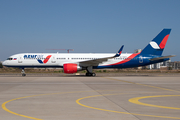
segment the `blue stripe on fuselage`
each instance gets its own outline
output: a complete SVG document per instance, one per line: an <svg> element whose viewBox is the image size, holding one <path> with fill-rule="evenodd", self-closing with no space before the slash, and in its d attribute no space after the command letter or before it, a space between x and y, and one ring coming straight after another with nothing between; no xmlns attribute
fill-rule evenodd
<svg viewBox="0 0 180 120"><path fill-rule="evenodd" d="M130 68L135 67L146 66L148 65L157 63L169 60L169 58L164 59L155 61L150 61L149 59L160 57L162 56L159 56L145 55L144 56L140 55L139 55L134 58L136 59L133 59L125 63L121 64L114 65L108 66L109 65L105 66L95 66L92 68L96 69L111 68Z"/></svg>

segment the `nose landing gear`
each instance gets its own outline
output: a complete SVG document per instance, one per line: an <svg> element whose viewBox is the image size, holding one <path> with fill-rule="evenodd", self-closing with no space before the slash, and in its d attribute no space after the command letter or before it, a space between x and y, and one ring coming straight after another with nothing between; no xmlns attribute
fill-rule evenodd
<svg viewBox="0 0 180 120"><path fill-rule="evenodd" d="M22 72L21 72L23 77L27 76L26 75L25 70L24 72L24 68L22 68Z"/></svg>

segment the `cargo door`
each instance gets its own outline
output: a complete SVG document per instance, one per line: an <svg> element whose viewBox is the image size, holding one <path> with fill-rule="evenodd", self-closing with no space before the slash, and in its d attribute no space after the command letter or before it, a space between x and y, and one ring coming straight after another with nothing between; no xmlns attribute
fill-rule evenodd
<svg viewBox="0 0 180 120"><path fill-rule="evenodd" d="M139 63L143 63L143 57L141 56L139 56Z"/></svg>

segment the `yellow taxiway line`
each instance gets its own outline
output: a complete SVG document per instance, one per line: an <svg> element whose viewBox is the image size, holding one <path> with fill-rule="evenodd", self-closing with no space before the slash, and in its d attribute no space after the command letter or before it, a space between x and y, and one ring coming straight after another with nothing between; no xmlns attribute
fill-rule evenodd
<svg viewBox="0 0 180 120"><path fill-rule="evenodd" d="M167 109L171 109L180 110L180 108L172 107L162 106L150 104L140 102L139 100L142 99L149 98L162 97L171 97L180 96L180 95L159 95L155 96L146 96L133 98L129 99L129 102L136 104L147 106L152 107L162 108Z"/></svg>
<svg viewBox="0 0 180 120"><path fill-rule="evenodd" d="M110 112L116 113L127 114L135 115L140 116L154 117L158 118L162 118L175 119L180 119L179 117L175 117L165 116L149 115L145 114L139 114L135 113L123 112L111 110L99 108L94 107L85 105L79 102L82 100L90 98L98 97L102 96L115 95L119 95L117 94L106 94L102 95L98 95L83 97L76 100L76 103L79 104L79 105L84 107L93 109L98 110Z"/></svg>
<svg viewBox="0 0 180 120"><path fill-rule="evenodd" d="M40 96L50 95L61 94L75 93L88 92L94 92L92 91L77 91L73 92L67 92L55 93L41 94L29 96L26 96L13 99L7 101L2 104L2 108L6 111L12 114L23 117L36 120L43 120L38 118L27 116L28 115L24 115L17 113L16 113L8 109L6 106L7 103L17 100L28 98Z"/></svg>
<svg viewBox="0 0 180 120"><path fill-rule="evenodd" d="M90 108L93 109L105 111L110 112L126 114L136 115L143 116L154 117L163 118L176 119L180 119L180 118L176 117L162 116L151 115L141 114L132 113L116 111L104 109L88 106L81 103L80 102L81 100L90 98L103 96L112 95L119 95L117 94L106 94L104 95L99 95L89 96L77 99L76 102L78 104L84 107ZM29 96L21 97L13 99L7 101L2 104L2 108L6 111L12 114L27 118L37 120L43 120L38 118L37 118L24 115L17 113L16 113L12 111L7 108L6 109L6 104L13 101L17 100L22 99L33 97L40 96L48 95L63 94L74 93L89 92L93 92L91 91L77 91L75 92L69 92L55 93L41 94ZM129 99L129 103L130 102L137 104L141 104L142 105L158 107L163 108L174 109L179 110L180 108L169 107L163 106L153 105L140 102L139 101L140 99L156 97L165 97L180 96L180 95L161 95L157 96L148 96L140 97ZM148 85L137 83L132 82L128 81L121 80L112 78L107 78L106 76L106 79L108 79L124 82L128 83L133 84L144 86L151 87L153 88L165 90L173 92L180 92L175 90L163 88L154 86Z"/></svg>

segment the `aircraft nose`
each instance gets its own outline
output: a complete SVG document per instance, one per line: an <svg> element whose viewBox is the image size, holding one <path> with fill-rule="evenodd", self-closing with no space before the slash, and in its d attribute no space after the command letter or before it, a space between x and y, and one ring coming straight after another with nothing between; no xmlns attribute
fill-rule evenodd
<svg viewBox="0 0 180 120"><path fill-rule="evenodd" d="M7 64L7 61L5 61L1 64L4 66L8 65Z"/></svg>

